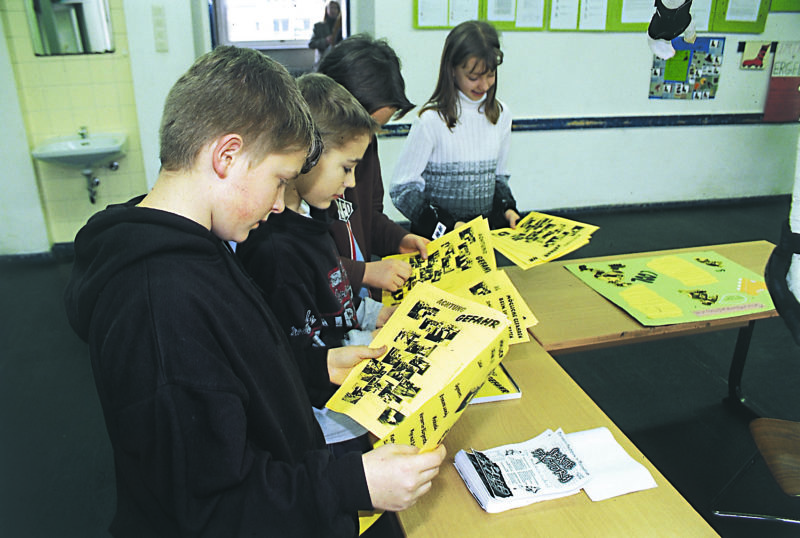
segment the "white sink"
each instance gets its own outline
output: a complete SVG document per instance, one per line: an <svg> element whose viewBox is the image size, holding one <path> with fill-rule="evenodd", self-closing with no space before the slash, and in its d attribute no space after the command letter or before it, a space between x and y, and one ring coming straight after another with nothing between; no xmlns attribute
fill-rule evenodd
<svg viewBox="0 0 800 538"><path fill-rule="evenodd" d="M50 139L34 149L32 153L33 157L43 161L85 168L90 168L105 161L109 161L123 155L126 149L127 139L126 134L116 133L99 133L87 135L83 137L77 134L70 136Z"/></svg>

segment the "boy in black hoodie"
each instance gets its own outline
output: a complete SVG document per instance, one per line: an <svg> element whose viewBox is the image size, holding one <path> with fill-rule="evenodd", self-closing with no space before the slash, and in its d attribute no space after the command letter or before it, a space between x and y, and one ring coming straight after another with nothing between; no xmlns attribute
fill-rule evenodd
<svg viewBox="0 0 800 538"><path fill-rule="evenodd" d="M335 459L325 446L306 387L325 387L342 380L355 363L381 353L362 346L329 350L307 350L305 360L295 360L290 346L257 288L242 270L225 241L241 241L270 214L283 211L283 187L300 173L314 143L313 124L293 79L284 68L253 50L222 46L200 58L175 84L167 97L161 128L161 172L150 194L109 208L93 216L75 239L76 260L65 299L70 324L89 345L95 379L115 457L118 508L110 530L116 536L226 536L249 535L292 536L356 536L358 509L403 510L429 489L445 450L418 455L412 447L393 446L363 454L352 452Z"/></svg>

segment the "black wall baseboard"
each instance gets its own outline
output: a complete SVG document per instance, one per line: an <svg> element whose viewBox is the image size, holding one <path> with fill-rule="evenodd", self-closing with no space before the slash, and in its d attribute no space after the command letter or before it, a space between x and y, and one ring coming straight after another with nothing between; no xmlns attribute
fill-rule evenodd
<svg viewBox="0 0 800 538"><path fill-rule="evenodd" d="M563 118L520 118L512 121L512 132L555 130L622 128L637 128L683 126L756 125L797 124L797 122L768 123L763 121L763 114L757 113L749 114L723 114L689 115L631 116L587 117ZM412 123L387 124L378 136L385 137L401 137L407 136Z"/></svg>

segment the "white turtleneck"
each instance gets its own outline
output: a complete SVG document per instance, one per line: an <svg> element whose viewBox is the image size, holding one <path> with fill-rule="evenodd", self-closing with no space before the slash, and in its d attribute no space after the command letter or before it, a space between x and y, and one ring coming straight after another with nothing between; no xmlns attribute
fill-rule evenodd
<svg viewBox="0 0 800 538"><path fill-rule="evenodd" d="M488 216L491 211L496 182L501 182L500 188L508 189L507 161L511 130L511 114L507 106L502 103L502 112L496 124L492 124L479 109L486 98L475 102L459 91L459 120L451 132L435 110L427 110L413 123L404 147L396 165L390 190L391 198L398 210L412 222L417 221L427 206L435 205L446 210L457 220L465 220L480 215Z"/></svg>

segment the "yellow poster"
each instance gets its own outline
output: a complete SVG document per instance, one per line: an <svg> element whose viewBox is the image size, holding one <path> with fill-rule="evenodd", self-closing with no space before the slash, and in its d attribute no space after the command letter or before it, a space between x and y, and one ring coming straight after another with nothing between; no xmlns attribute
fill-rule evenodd
<svg viewBox="0 0 800 538"><path fill-rule="evenodd" d="M378 445L386 443L410 444L423 450L435 448L439 444L508 349L508 327L510 323L504 314L486 306L443 291L428 283L422 283L414 288L374 339L373 347L387 345L387 352L380 357L359 363L328 403L327 407L350 416L380 439Z"/></svg>
<svg viewBox="0 0 800 538"><path fill-rule="evenodd" d="M712 251L695 251L666 255L647 256L606 261L590 261L565 265L566 269L593 289L627 312L644 326L653 326L729 318L751 313L772 310L774 306L763 279L760 275Z"/></svg>

